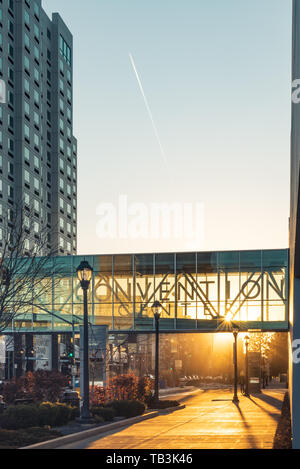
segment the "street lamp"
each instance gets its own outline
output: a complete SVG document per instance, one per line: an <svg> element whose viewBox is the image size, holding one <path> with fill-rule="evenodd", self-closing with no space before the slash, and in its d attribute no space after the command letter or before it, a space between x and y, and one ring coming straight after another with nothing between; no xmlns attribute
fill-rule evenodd
<svg viewBox="0 0 300 469"><path fill-rule="evenodd" d="M84 391L82 410L81 408L80 423L88 423L91 421L91 417L89 407L89 350L88 327L88 313L87 294L92 276L92 269L87 261L82 261L77 269L77 275L80 282L81 287L83 291L84 305L84 313L83 336L83 393Z"/></svg>
<svg viewBox="0 0 300 469"><path fill-rule="evenodd" d="M250 397L249 392L249 379L248 362L248 351L249 341L250 339L248 335L246 335L244 339L245 341L245 347L246 351L245 358L246 379L245 391L245 395L246 397Z"/></svg>
<svg viewBox="0 0 300 469"><path fill-rule="evenodd" d="M234 325L232 328L233 335L234 337L234 346L233 350L234 360L234 393L233 400L231 400L235 403L238 403L239 401L237 393L238 381L237 361L237 338L239 330L239 328L238 327Z"/></svg>
<svg viewBox="0 0 300 469"><path fill-rule="evenodd" d="M152 306L152 310L154 314L155 322L155 381L154 398L155 402L159 402L159 323L161 312L162 305L161 305L159 301L155 301Z"/></svg>

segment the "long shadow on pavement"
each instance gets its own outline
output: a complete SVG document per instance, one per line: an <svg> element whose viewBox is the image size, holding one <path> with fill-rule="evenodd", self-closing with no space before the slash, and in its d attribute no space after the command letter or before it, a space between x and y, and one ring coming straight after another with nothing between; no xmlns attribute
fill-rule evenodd
<svg viewBox="0 0 300 469"><path fill-rule="evenodd" d="M270 405L271 405L279 410L281 410L283 400L282 402L282 400L266 394L261 393L263 394L255 394L254 397L263 401Z"/></svg>
<svg viewBox="0 0 300 469"><path fill-rule="evenodd" d="M247 421L241 409L240 408L238 403L234 403L234 404L238 410L243 423L245 428L248 433L247 434L247 438L251 446L251 448L257 448L257 443L255 438L250 432L250 426Z"/></svg>
<svg viewBox="0 0 300 469"><path fill-rule="evenodd" d="M272 418L276 421L278 421L279 415L275 413L271 412L267 410L262 406L255 401L255 400L250 397L247 398L263 411L269 415ZM257 397L256 395L255 397Z"/></svg>

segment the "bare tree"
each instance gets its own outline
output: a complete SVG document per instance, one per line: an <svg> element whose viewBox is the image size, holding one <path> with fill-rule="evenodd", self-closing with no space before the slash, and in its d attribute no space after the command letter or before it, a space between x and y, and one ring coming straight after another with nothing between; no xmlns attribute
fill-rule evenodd
<svg viewBox="0 0 300 469"><path fill-rule="evenodd" d="M12 321L17 319L21 322L32 316L33 308L39 308L40 305L51 303L51 297L53 286L51 271L53 261L52 256L58 251L50 245L49 229L44 222L38 219L36 211L27 207L23 203L19 205L15 204L13 208L8 210L0 225L0 332L12 326Z"/></svg>

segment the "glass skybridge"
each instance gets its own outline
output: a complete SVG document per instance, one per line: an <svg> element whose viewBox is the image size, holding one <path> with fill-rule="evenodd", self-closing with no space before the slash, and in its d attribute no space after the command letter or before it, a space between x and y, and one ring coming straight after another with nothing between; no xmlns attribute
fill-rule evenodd
<svg viewBox="0 0 300 469"><path fill-rule="evenodd" d="M94 325L107 325L111 332L154 332L152 304L156 299L163 305L160 326L161 332L218 332L230 330L232 322L242 330L283 331L288 330L288 249L285 250L263 250L243 251L108 255L53 257L47 261L47 271L53 282L52 292L47 294L41 303L33 306L31 311L16 318L10 328L6 332L60 333L78 331L83 322L83 296L75 270L83 259L87 260L93 269L93 276L88 296L89 322Z"/></svg>

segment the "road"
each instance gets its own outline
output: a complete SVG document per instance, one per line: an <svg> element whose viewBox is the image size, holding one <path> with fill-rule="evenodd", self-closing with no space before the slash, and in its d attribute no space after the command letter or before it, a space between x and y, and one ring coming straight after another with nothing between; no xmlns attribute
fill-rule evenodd
<svg viewBox="0 0 300 469"><path fill-rule="evenodd" d="M239 395L240 401L238 406L231 402L232 393L224 390L200 390L185 401L185 408L147 420L113 431L60 447L59 449L246 449L250 448L263 449L271 449L280 413L285 390L276 390L272 389L248 398Z"/></svg>

